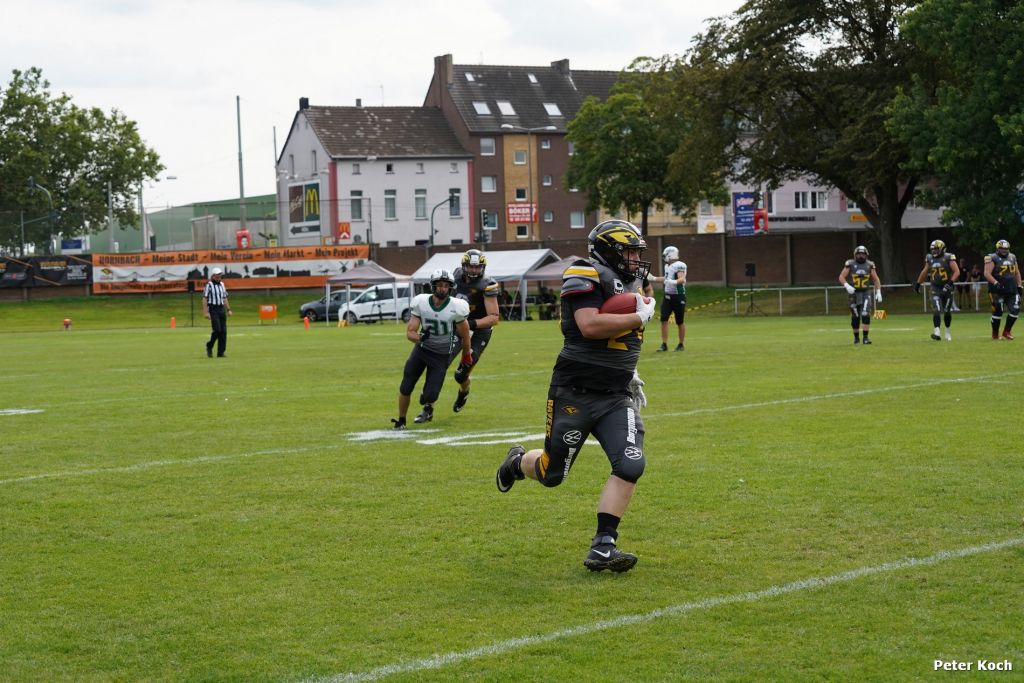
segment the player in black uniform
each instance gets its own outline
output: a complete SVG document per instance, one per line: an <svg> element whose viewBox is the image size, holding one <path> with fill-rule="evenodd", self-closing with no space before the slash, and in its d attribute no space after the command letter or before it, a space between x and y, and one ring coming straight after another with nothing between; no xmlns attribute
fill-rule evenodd
<svg viewBox="0 0 1024 683"><path fill-rule="evenodd" d="M955 300L955 283L959 279L960 271L955 255L947 252L945 242L935 239L931 244L923 268L914 284L914 291L919 293L921 285L927 277L930 282L934 329L931 338L937 341L941 340L940 331L940 317L943 317L946 340L951 341L951 323Z"/></svg>
<svg viewBox="0 0 1024 683"><path fill-rule="evenodd" d="M492 330L500 320L498 301L499 287L495 280L485 277L486 257L484 253L476 249L470 249L463 255L460 268L455 269L455 291L453 296L468 302L470 311L468 322L471 333L472 364L468 365L460 362L454 374L454 379L460 386L453 408L453 412L460 413L468 398L471 380L470 373L478 363L491 338ZM456 348L449 359L449 364L460 356L460 350Z"/></svg>
<svg viewBox="0 0 1024 683"><path fill-rule="evenodd" d="M526 450L521 446L513 446L495 477L499 491L507 493L516 481L529 477L551 488L563 482L589 435L596 436L613 467L598 503L597 530L584 564L591 571L625 572L635 565L638 556L617 550L618 525L629 503L645 465L643 446L645 429L638 410L647 403L636 369L645 327L655 312L654 299L645 301L639 293L647 278L651 263L639 260L647 246L638 229L627 221L613 220L601 223L588 235L590 259L576 261L564 272L561 293L563 346L555 365L548 393L546 435L543 449ZM600 313L599 308L612 294L633 293L637 298L636 312L625 314Z"/></svg>
<svg viewBox="0 0 1024 683"><path fill-rule="evenodd" d="M991 323L992 339L996 340L1000 339L999 330L1004 304L1006 308L1007 318L1001 337L1009 341L1014 339L1011 331L1020 311L1021 291L1021 276L1016 257L1010 250L1010 243L1002 238L996 244L996 252L985 256L984 261L984 276L989 285L989 293L992 309Z"/></svg>
<svg viewBox="0 0 1024 683"><path fill-rule="evenodd" d="M853 259L847 260L839 276L839 281L845 288L849 296L849 306L851 313L851 325L854 336L854 344L859 344L861 340L860 333L863 329L863 344L871 344L869 337L871 314L871 297L869 287L874 284L874 300L878 303L882 302L881 284L873 262L868 259L868 249L864 246L860 245L855 248Z"/></svg>

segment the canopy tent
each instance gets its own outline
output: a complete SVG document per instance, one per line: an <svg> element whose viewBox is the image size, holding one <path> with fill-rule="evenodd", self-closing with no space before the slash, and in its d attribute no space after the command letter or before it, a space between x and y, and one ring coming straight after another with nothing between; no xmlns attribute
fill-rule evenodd
<svg viewBox="0 0 1024 683"><path fill-rule="evenodd" d="M386 283L393 283L393 297L397 300L397 283L410 281L412 277L408 275L398 274L388 270L371 260L368 260L358 266L341 274L328 279L325 284L326 292L326 301L330 302L331 287L345 285L349 301L351 297L351 285L364 285ZM329 323L329 315L325 315L325 322ZM397 316L395 322L400 322Z"/></svg>
<svg viewBox="0 0 1024 683"><path fill-rule="evenodd" d="M518 282L516 289L521 311L521 319L526 319L526 276L531 270L557 260L558 256L550 249L530 249L520 250L484 251L487 261L486 276L500 282ZM449 253L436 253L412 274L413 281L419 283L428 282L432 272L440 267L453 272L460 265L464 252L451 252Z"/></svg>
<svg viewBox="0 0 1024 683"><path fill-rule="evenodd" d="M537 267L527 272L524 277L527 281L561 281L564 272L570 265L576 261L581 260L581 257L575 256L570 256L558 261Z"/></svg>

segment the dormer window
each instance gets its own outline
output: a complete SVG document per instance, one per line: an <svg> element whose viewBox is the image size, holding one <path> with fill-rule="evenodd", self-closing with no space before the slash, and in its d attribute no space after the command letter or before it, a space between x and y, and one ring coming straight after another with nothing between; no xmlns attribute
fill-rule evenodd
<svg viewBox="0 0 1024 683"><path fill-rule="evenodd" d="M554 116L558 117L562 116L560 109L556 103L543 103L544 108L549 116Z"/></svg>
<svg viewBox="0 0 1024 683"><path fill-rule="evenodd" d="M466 71L465 76L465 77L468 82L473 82L476 80L475 79L472 73Z"/></svg>
<svg viewBox="0 0 1024 683"><path fill-rule="evenodd" d="M482 101L475 101L472 103L475 110L478 115L490 115L491 111L487 103Z"/></svg>
<svg viewBox="0 0 1024 683"><path fill-rule="evenodd" d="M497 105L501 114L505 116L515 116L516 114L511 102L498 100Z"/></svg>
<svg viewBox="0 0 1024 683"><path fill-rule="evenodd" d="M539 82L535 75L532 73L528 73L527 75L530 83L533 84L538 84Z"/></svg>

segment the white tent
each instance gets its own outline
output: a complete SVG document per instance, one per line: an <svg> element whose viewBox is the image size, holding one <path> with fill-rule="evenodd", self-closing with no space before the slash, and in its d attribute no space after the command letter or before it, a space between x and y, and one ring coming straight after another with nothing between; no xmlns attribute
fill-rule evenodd
<svg viewBox="0 0 1024 683"><path fill-rule="evenodd" d="M525 279L529 281L560 281L565 270L576 261L581 260L581 257L575 256L570 256L555 262L540 266L529 271L525 275Z"/></svg>
<svg viewBox="0 0 1024 683"><path fill-rule="evenodd" d="M517 282L516 288L521 310L521 319L526 319L526 276L533 269L558 260L558 256L550 249L529 249L520 250L484 251L487 259L486 276L501 282ZM429 281L430 275L435 269L442 268L454 272L461 264L461 260L465 252L453 252L449 253L436 253L425 263L412 274L413 282L424 283Z"/></svg>
<svg viewBox="0 0 1024 683"><path fill-rule="evenodd" d="M392 272L384 268L375 262L369 260L352 269L328 279L325 284L328 307L325 323L330 324L329 305L332 286L345 286L348 293L348 299L351 299L351 285L363 285L389 283L393 283L393 297L397 300L397 283L411 281L411 276ZM395 322L400 322L397 316Z"/></svg>

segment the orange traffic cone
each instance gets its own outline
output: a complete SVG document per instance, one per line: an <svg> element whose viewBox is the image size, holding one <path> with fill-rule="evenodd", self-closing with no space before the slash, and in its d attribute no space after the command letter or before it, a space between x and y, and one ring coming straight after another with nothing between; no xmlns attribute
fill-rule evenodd
<svg viewBox="0 0 1024 683"><path fill-rule="evenodd" d="M175 330L176 326L176 319L173 315L170 319L170 328Z"/></svg>
<svg viewBox="0 0 1024 683"><path fill-rule="evenodd" d="M72 324L72 320L69 318L65 318L63 321L64 330L66 331L69 330Z"/></svg>
<svg viewBox="0 0 1024 683"><path fill-rule="evenodd" d="M309 329L310 327L310 321L308 316L304 316L304 325L305 329Z"/></svg>

